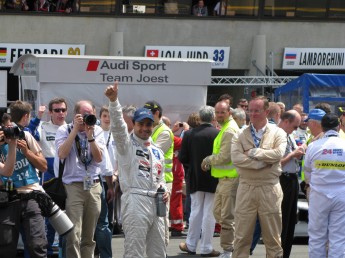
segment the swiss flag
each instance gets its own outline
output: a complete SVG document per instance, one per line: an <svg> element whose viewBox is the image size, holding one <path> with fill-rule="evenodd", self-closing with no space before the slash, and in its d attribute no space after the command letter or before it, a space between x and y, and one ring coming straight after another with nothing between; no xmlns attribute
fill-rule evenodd
<svg viewBox="0 0 345 258"><path fill-rule="evenodd" d="M150 49L146 51L146 56L149 57L158 57L159 55L159 50Z"/></svg>

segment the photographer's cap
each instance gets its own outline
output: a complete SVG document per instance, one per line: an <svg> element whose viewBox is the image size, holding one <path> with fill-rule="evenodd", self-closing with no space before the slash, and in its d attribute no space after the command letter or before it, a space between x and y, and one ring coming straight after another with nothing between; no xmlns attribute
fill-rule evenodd
<svg viewBox="0 0 345 258"><path fill-rule="evenodd" d="M325 116L326 112L320 109L313 109L309 112L308 117L308 118L304 120L304 122L308 122L309 118L310 119L318 121L321 121L324 116Z"/></svg>
<svg viewBox="0 0 345 258"><path fill-rule="evenodd" d="M146 118L150 119L150 120L154 121L154 118L152 114L151 110L150 110L146 108L140 108L136 110L134 114L133 119L135 122L139 122Z"/></svg>
<svg viewBox="0 0 345 258"><path fill-rule="evenodd" d="M324 128L331 129L337 127L339 124L339 119L337 115L333 114L327 114L322 118L321 122L321 126Z"/></svg>

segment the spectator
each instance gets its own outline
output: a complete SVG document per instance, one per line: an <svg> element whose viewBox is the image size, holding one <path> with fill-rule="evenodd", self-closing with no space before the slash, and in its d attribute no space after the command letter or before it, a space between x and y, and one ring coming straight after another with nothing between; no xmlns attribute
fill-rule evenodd
<svg viewBox="0 0 345 258"><path fill-rule="evenodd" d="M297 112L301 114L302 112L303 114L303 105L299 103L298 103L294 105L292 109L297 111Z"/></svg>
<svg viewBox="0 0 345 258"><path fill-rule="evenodd" d="M317 140L323 137L323 133L321 123L322 117L326 114L324 110L318 109L313 109L309 111L308 118L304 121L306 122L311 134L310 138L308 139L306 145L308 145L312 142ZM305 181L305 187L306 197L308 201L309 199L310 190L308 178L305 178L305 175L303 170L302 169L301 175L301 179ZM302 161L303 165L304 161Z"/></svg>
<svg viewBox="0 0 345 258"><path fill-rule="evenodd" d="M107 87L105 94L109 99L109 109L111 117L111 131L115 140L117 151L119 174L120 183L123 193L122 198L122 206L123 228L125 235L125 245L124 258L133 258L131 257L143 258L146 250L146 255L151 258L159 258L166 257L165 232L165 225L163 217L158 217L156 212L157 210L155 199L158 188L162 187L166 190L163 196L163 202L167 202L170 194L165 185L164 180L164 158L163 153L153 142L151 137L154 119L151 111L145 108L141 108L135 111L133 119L134 123L133 133L128 133L126 124L122 117L121 106L118 99L118 82L115 82L114 86Z"/></svg>
<svg viewBox="0 0 345 258"><path fill-rule="evenodd" d="M192 129L198 127L200 124L200 118L198 113L191 113L188 118L187 123L189 125L190 129Z"/></svg>
<svg viewBox="0 0 345 258"><path fill-rule="evenodd" d="M221 226L220 237L220 244L224 251L220 258L230 258L233 250L235 226L234 219L234 214L236 195L238 184L238 175L232 163L231 158L231 141L233 136L240 130L235 120L231 116L230 111L230 107L226 102L220 101L215 106L215 111L217 122L221 125L221 129L214 141L213 146L213 154L206 157L203 161L201 166L202 170L207 171L211 165L211 175L219 180L215 195L213 213L216 220Z"/></svg>
<svg viewBox="0 0 345 258"><path fill-rule="evenodd" d="M217 102L223 101L227 102L227 103L231 108L233 101L233 97L231 95L227 94L223 94L218 98Z"/></svg>
<svg viewBox="0 0 345 258"><path fill-rule="evenodd" d="M152 139L156 146L162 150L164 154L164 165L165 181L167 189L171 193L173 178L172 168L173 166L174 142L174 136L171 130L168 126L164 124L163 119L162 121L163 110L161 106L158 102L154 101L149 101L145 103L144 108L150 109L154 117L154 126L152 135ZM170 203L170 199L168 199L167 208L167 215L165 219L166 227L166 246L169 242L169 217Z"/></svg>
<svg viewBox="0 0 345 258"><path fill-rule="evenodd" d="M340 107L338 108L340 113L340 114L339 118L340 122L339 137L345 139L345 107Z"/></svg>
<svg viewBox="0 0 345 258"><path fill-rule="evenodd" d="M93 257L95 246L94 237L96 225L100 214L101 206L101 197L102 189L99 178L101 171L102 154L105 150L105 142L102 128L96 125L86 125L83 118L86 114L93 115L93 104L89 101L83 100L76 103L74 110L74 118L73 123L60 126L56 134L56 147L57 151L56 162L65 158L65 165L62 178L65 188L67 196L66 203L66 213L75 226L71 232L66 237L66 257Z"/></svg>
<svg viewBox="0 0 345 258"><path fill-rule="evenodd" d="M226 8L227 8L226 4L226 0L222 0L218 2L215 7L213 11L214 16L222 16L226 15Z"/></svg>
<svg viewBox="0 0 345 258"><path fill-rule="evenodd" d="M248 111L250 115L251 125L240 132L233 139L231 147L231 158L236 169L239 175L239 185L237 193L235 213L235 222L236 228L233 258L248 257L253 237L253 233L257 217L259 218L262 231L262 235L266 248L268 257L280 257L284 254L281 245L280 235L282 228L281 211L282 191L279 181L279 177L281 173L281 167L280 162L284 154L286 147L286 133L275 125L269 124L267 118L269 104L267 99L263 96L259 96L250 100Z"/></svg>
<svg viewBox="0 0 345 258"><path fill-rule="evenodd" d="M299 126L293 133L294 139L301 144L305 144L309 138L310 136L310 135L307 129L307 122L304 120L306 120L308 116L306 113L302 113L301 116L301 122Z"/></svg>
<svg viewBox="0 0 345 258"><path fill-rule="evenodd" d="M133 118L134 114L137 109L137 107L133 105L125 105L127 106L123 106L122 109L123 117L127 125L128 132L131 133L133 129L134 124L133 122Z"/></svg>
<svg viewBox="0 0 345 258"><path fill-rule="evenodd" d="M241 108L245 111L249 110L248 109L248 103L247 99L243 98L241 99L240 99L237 105L237 108Z"/></svg>
<svg viewBox="0 0 345 258"><path fill-rule="evenodd" d="M178 155L181 148L183 133L189 129L189 124L176 121L172 129L173 133L179 132L182 128L182 131L180 137L174 136L174 146L173 169L172 167L173 175L173 180L171 197L170 202L171 236L183 236L187 235L183 232L184 227L183 220L183 195L182 197L184 177L185 176L184 169L182 163L178 159ZM167 126L171 122L167 117L162 117L163 121L168 121L170 122L165 122Z"/></svg>
<svg viewBox="0 0 345 258"><path fill-rule="evenodd" d="M54 98L49 102L48 107L50 119L49 121L41 121L42 117L46 110L46 106L40 106L38 112L37 117L30 120L28 127L29 130L35 138L42 149L42 153L46 159L48 168L42 175L42 183L43 183L55 177L54 170L54 158L56 154L55 142L56 132L60 126L66 124L65 119L67 115L67 104L65 99L61 98ZM47 217L46 219L47 235L48 245L47 250L49 255L53 255L53 245L55 238L55 229L51 225Z"/></svg>
<svg viewBox="0 0 345 258"><path fill-rule="evenodd" d="M214 230L215 220L212 211L214 195L218 181L208 173L204 173L201 169L202 160L207 156L212 155L213 142L219 131L210 124L215 120L214 107L206 106L200 109L199 113L201 125L193 129L186 132L182 141L182 146L179 155L179 159L184 166L188 166L189 179L188 181L191 198L191 212L189 220L189 228L186 241L179 245L180 250L192 254L196 254L197 245L200 239L200 252L202 257L216 257L221 254L212 248L212 238Z"/></svg>
<svg viewBox="0 0 345 258"><path fill-rule="evenodd" d="M185 177L186 195L184 207L184 218L186 222L185 228L189 228L189 220L191 209L190 186L189 188L190 174L191 173L188 173L189 168L188 165L183 164L184 169L185 173ZM191 129L198 127L200 124L201 123L200 118L198 113L191 113L188 118L187 123Z"/></svg>
<svg viewBox="0 0 345 258"><path fill-rule="evenodd" d="M95 234L96 248L100 255L100 258L112 258L112 249L111 245L113 228L114 223L113 220L113 213L114 209L113 205L114 191L114 185L116 177L117 169L116 153L115 144L113 137L110 131L110 118L109 111L107 106L103 106L100 110L99 114L100 120L100 125L103 130L104 135L104 139L106 143L106 150L109 155L109 161L106 157L104 162L102 161L103 164L102 169L102 183L101 206L101 210L99 218L97 224ZM104 164L107 160L111 163L110 165ZM106 170L110 167L110 171ZM103 165L106 168L106 169L103 169Z"/></svg>
<svg viewBox="0 0 345 258"><path fill-rule="evenodd" d="M57 5L56 11L62 13L67 13L67 14L72 12L73 10L73 1L71 0L58 0Z"/></svg>
<svg viewBox="0 0 345 258"><path fill-rule="evenodd" d="M316 104L315 109L320 109L324 111L325 111L326 114L330 114L331 112L331 108L330 104L323 102Z"/></svg>
<svg viewBox="0 0 345 258"><path fill-rule="evenodd" d="M281 161L282 169L283 171L280 177L280 183L283 191L282 210L282 228L281 239L283 251L283 258L289 258L293 242L296 220L298 195L299 191L298 173L300 169L298 161L304 154L304 146L297 146L292 134L292 133L299 125L301 121L301 117L298 112L294 110L291 110L284 113L278 126L286 132L287 136L287 147L284 156Z"/></svg>
<svg viewBox="0 0 345 258"><path fill-rule="evenodd" d="M276 104L280 107L281 111L280 113L283 114L285 111L285 104L282 102L276 102Z"/></svg>
<svg viewBox="0 0 345 258"><path fill-rule="evenodd" d="M244 127L245 125L246 127L246 115L245 111L241 108L237 108L232 111L232 116L235 121L240 129Z"/></svg>
<svg viewBox="0 0 345 258"><path fill-rule="evenodd" d="M24 233L24 239L25 245L29 250L30 257L47 257L47 244L44 220L41 214L41 210L35 200L31 199L28 200L23 198L10 203L7 208L1 208L0 217L0 229L3 235L0 241L0 257L15 257L20 230L23 229ZM29 132L22 132L24 133L17 141L13 140L6 145L1 145L1 152L4 157L12 157L13 151L12 147L17 146L14 150L16 153L16 159L22 166L16 166L6 173L2 174L0 184L4 185L9 184L13 184L14 189L19 193L26 195L35 190L41 191L39 180L36 170L47 171L47 163L43 155L40 147L33 137ZM29 103L21 101L16 101L10 105L11 119L21 130L28 125L32 108Z"/></svg>
<svg viewBox="0 0 345 258"><path fill-rule="evenodd" d="M198 0L198 3L193 6L193 15L196 16L208 16L208 10L206 6L205 5L203 0Z"/></svg>
<svg viewBox="0 0 345 258"><path fill-rule="evenodd" d="M280 119L281 113L280 115L281 110L279 106L274 102L269 102L269 105L267 118L269 123L272 123L278 125L280 121Z"/></svg>
<svg viewBox="0 0 345 258"><path fill-rule="evenodd" d="M340 138L338 133L339 127L339 118L334 114L327 114L321 119L321 124L324 136L318 140L311 143L308 147L305 157L305 167L306 177L310 183L311 187L309 202L309 221L308 225L309 243L309 257L317 258L332 257L340 257L344 255L345 237L344 233L345 229L345 200L344 195L345 189L344 170L338 166L345 163L345 140Z"/></svg>

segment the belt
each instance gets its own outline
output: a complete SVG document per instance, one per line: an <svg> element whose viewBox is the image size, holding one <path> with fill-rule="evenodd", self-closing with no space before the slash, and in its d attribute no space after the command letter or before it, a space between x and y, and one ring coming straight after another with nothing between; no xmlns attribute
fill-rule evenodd
<svg viewBox="0 0 345 258"><path fill-rule="evenodd" d="M296 173L282 172L282 176L283 175L286 177L298 177L298 173L294 172Z"/></svg>
<svg viewBox="0 0 345 258"><path fill-rule="evenodd" d="M153 198L155 198L157 195L157 191L148 190L144 189L136 188L130 188L130 191L128 191L132 194L136 194L146 196Z"/></svg>

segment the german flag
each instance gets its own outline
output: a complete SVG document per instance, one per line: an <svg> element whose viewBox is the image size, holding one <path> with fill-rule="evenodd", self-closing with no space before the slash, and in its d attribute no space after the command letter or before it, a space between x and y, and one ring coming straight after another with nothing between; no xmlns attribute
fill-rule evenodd
<svg viewBox="0 0 345 258"><path fill-rule="evenodd" d="M7 48L0 48L0 56L6 56L7 54Z"/></svg>

